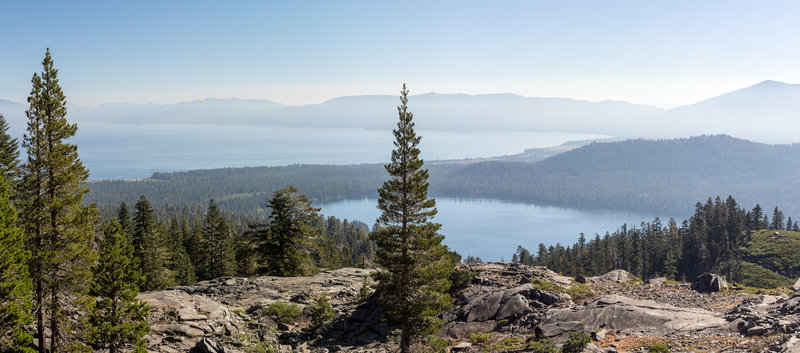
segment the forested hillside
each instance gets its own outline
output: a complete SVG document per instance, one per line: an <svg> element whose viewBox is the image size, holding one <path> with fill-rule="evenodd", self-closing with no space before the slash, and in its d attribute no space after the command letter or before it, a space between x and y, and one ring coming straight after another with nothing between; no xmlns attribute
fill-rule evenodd
<svg viewBox="0 0 800 353"><path fill-rule="evenodd" d="M586 208L645 210L656 212L687 213L694 202L710 195L733 195L744 204L760 203L771 206L778 205L792 214L800 214L800 203L796 197L800 182L795 176L800 172L800 145L770 145L751 142L722 135L668 140L631 140L622 142L596 143L563 153L535 164L498 162L472 164L449 175L446 181L435 185L434 191L441 195L494 197Z"/></svg>
<svg viewBox="0 0 800 353"><path fill-rule="evenodd" d="M790 214L800 214L800 200L794 196L800 188L800 181L791 176L800 174L800 145L768 145L719 135L670 140L631 140L619 142L590 144L536 163L492 161L484 162L467 161L428 163L432 195L437 196L498 198L580 208L621 209L684 214L691 211L690 204L709 195L733 195L744 204L762 203L766 207L780 206ZM144 194L156 208L192 204L203 204L214 197L223 211L256 217L265 215L264 200L273 192L287 185L293 185L316 202L375 196L385 176L385 169L379 163L343 166L321 165L296 165L281 167L236 168L153 174L152 178L136 181L90 181L91 192L86 197L86 202L96 202L103 214L111 215L121 200L131 203Z"/></svg>

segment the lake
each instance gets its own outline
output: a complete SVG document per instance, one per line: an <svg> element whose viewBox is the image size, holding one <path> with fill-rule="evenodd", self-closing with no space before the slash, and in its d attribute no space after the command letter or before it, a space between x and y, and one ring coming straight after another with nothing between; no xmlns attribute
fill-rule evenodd
<svg viewBox="0 0 800 353"><path fill-rule="evenodd" d="M595 233L613 232L623 224L638 225L643 221L652 221L656 214L616 211L590 210L582 210L524 203L485 199L436 198L438 213L434 220L442 224L441 233L446 237L444 243L464 257L470 255L479 257L485 261L510 260L519 244L533 252L537 251L539 243L554 245L559 242L565 247L576 243L580 233L584 233L588 240L593 238ZM380 213L376 207L377 199L364 198L317 205L326 216L335 216L342 219L359 220L371 226ZM662 223L666 224L669 217L661 215ZM683 218L673 216L679 223Z"/></svg>
<svg viewBox="0 0 800 353"><path fill-rule="evenodd" d="M241 125L127 125L103 123L81 123L76 136L69 141L78 145L81 160L90 171L91 179L147 178L154 172L166 172L218 168L256 166L280 166L294 164L351 164L388 162L393 145L392 131L346 128L302 128ZM561 144L567 141L609 137L604 135L546 132L522 132L506 131L472 132L434 131L419 130L417 134L423 137L420 146L425 160L457 159L515 154L522 153L526 148L547 147Z"/></svg>

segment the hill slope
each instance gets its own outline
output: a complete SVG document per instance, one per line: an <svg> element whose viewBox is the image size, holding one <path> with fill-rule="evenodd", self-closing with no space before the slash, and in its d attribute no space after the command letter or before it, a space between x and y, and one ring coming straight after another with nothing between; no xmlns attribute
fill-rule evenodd
<svg viewBox="0 0 800 353"><path fill-rule="evenodd" d="M449 175L447 181L433 187L438 193L449 195L495 197L595 208L640 209L687 214L694 203L715 195L733 195L743 205L761 204L768 210L777 205L791 214L800 214L800 204L796 197L800 184L800 145L767 145L720 135L671 140L635 140L607 143L594 143L553 157L537 163L486 162L469 165Z"/></svg>

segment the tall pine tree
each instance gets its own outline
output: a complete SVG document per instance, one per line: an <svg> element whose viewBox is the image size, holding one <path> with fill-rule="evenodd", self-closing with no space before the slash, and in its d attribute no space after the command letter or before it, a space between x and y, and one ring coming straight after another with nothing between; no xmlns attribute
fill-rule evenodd
<svg viewBox="0 0 800 353"><path fill-rule="evenodd" d="M0 175L0 352L33 352L29 347L33 337L24 327L33 321L30 312L33 287L28 270L28 262L30 254L25 247L25 240L22 232L16 224L17 214L9 199L9 187Z"/></svg>
<svg viewBox="0 0 800 353"><path fill-rule="evenodd" d="M213 199L211 199L208 208L205 220L205 226L203 230L203 236L204 240L203 247L204 258L203 269L203 279L210 279L225 276L235 276L237 267L233 237L229 224L222 217Z"/></svg>
<svg viewBox="0 0 800 353"><path fill-rule="evenodd" d="M62 352L75 342L79 327L70 327L73 322L66 316L66 309L76 309L78 298L85 294L96 255L90 248L94 238L93 223L96 218L96 209L82 206L82 198L88 191L85 184L89 174L78 157L77 146L64 141L75 135L77 126L66 121L66 98L60 87L57 73L48 49L45 55L42 74L33 74L31 91L28 98L29 108L26 112L29 121L23 144L27 152L27 161L22 169L17 204L31 254L29 267L34 286L34 305L35 321L39 351L55 353Z"/></svg>
<svg viewBox="0 0 800 353"><path fill-rule="evenodd" d="M139 268L138 261L133 255L133 249L117 221L112 221L105 231L104 238L100 244L100 254L98 263L92 268L93 278L89 294L97 298L89 305L87 321L89 341L97 348L108 349L108 353L115 353L119 352L128 345L133 345L135 352L146 352L143 337L150 329L146 320L150 310L149 306L137 298L139 291L138 286L144 279Z"/></svg>
<svg viewBox="0 0 800 353"><path fill-rule="evenodd" d="M134 256L139 260L142 272L145 279L141 288L143 291L156 290L160 290L173 283L173 277L168 268L168 254L166 254L164 237L154 216L154 211L145 197L141 196L135 207L135 213L133 223L132 245L134 250Z"/></svg>
<svg viewBox="0 0 800 353"><path fill-rule="evenodd" d="M455 265L446 247L440 244L445 237L437 233L442 225L430 221L436 214L435 201L427 196L428 185L428 172L423 166L418 146L420 139L414 132L413 116L408 110L408 92L404 84L401 93L401 104L398 108L399 121L394 131L395 141L390 164L384 166L391 177L379 190L378 208L383 212L377 220L379 227L370 237L377 243L376 260L382 270L377 273L379 301L391 319L401 327L400 347L402 352L408 352L414 336L431 333L442 321L435 316L450 304L448 292L450 286L449 277Z"/></svg>
<svg viewBox="0 0 800 353"><path fill-rule="evenodd" d="M131 218L127 204L124 202L122 202L119 209L117 219L122 231L130 243L131 241L132 243L133 225L131 221Z"/></svg>

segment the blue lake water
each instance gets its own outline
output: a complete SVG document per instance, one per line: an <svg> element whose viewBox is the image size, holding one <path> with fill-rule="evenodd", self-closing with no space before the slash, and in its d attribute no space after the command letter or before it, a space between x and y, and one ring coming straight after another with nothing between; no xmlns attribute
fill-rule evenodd
<svg viewBox="0 0 800 353"><path fill-rule="evenodd" d="M486 261L509 260L519 244L533 252L538 249L538 244L553 245L560 243L565 247L574 244L578 239L580 233L584 233L588 240L594 238L595 232L601 235L614 231L624 224L638 226L643 221L652 221L657 215L649 213L595 210L582 210L496 200L481 199L436 198L438 213L434 221L442 224L441 234L445 235L445 244L465 257L469 255L476 256ZM366 198L317 205L323 214L353 220L359 220L371 226L380 213L376 206L378 200ZM669 216L660 215L663 224L667 223ZM683 218L673 216L679 224Z"/></svg>
<svg viewBox="0 0 800 353"><path fill-rule="evenodd" d="M337 164L386 163L394 146L391 131L344 128L301 128L235 125L129 125L98 123L81 123L77 135L70 141L78 145L80 158L90 171L91 179L145 178L156 172L165 172L217 168L255 166L277 166L295 164ZM608 137L600 135L567 133L495 131L483 132L449 132L420 130L422 157L427 160L456 159L504 155L521 153L527 148L555 146L567 141Z"/></svg>

